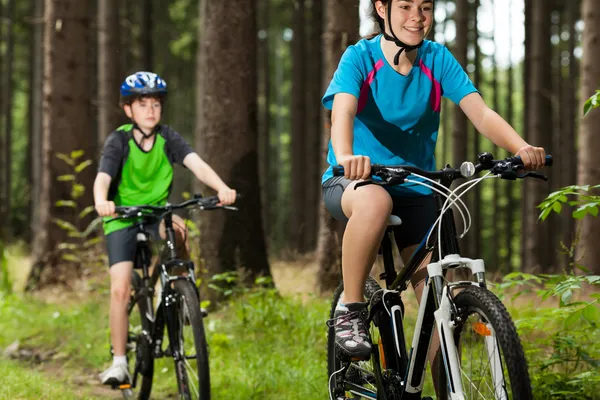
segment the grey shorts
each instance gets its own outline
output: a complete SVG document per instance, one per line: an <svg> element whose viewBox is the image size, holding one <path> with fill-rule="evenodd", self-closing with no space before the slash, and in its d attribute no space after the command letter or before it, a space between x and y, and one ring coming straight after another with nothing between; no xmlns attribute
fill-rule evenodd
<svg viewBox="0 0 600 400"><path fill-rule="evenodd" d="M424 196L392 196L393 206L392 214L401 218L402 224L393 228L395 240L397 245L400 250L413 245L419 244L426 235L437 218L435 197L426 195ZM343 212L341 204L342 195L346 187L353 181L342 177L332 177L323 183L322 187L325 206L335 219L347 223L348 219Z"/></svg>
<svg viewBox="0 0 600 400"><path fill-rule="evenodd" d="M109 261L109 267L120 262L131 261L132 263L135 259L135 255L137 243L137 234L140 229L136 226L132 226L112 232L106 236L106 242ZM160 240L159 231L159 223L157 223L146 227L146 231L149 235L151 240L156 241Z"/></svg>

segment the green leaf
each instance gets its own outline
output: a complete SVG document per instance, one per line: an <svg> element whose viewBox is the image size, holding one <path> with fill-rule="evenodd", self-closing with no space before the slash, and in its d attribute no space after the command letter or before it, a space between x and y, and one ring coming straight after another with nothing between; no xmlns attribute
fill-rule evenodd
<svg viewBox="0 0 600 400"><path fill-rule="evenodd" d="M591 276L586 276L585 279L591 284L600 284L600 276L596 275L589 275Z"/></svg>
<svg viewBox="0 0 600 400"><path fill-rule="evenodd" d="M67 164L71 166L74 166L75 163L73 159L72 159L67 155L62 153L58 153L57 152L56 157L63 161Z"/></svg>
<svg viewBox="0 0 600 400"><path fill-rule="evenodd" d="M201 300L200 306L201 308L205 308L205 309L209 307L211 303L211 301L209 300L203 300L202 302Z"/></svg>
<svg viewBox="0 0 600 400"><path fill-rule="evenodd" d="M557 201L558 202L554 202L552 206L553 211L554 211L559 214L561 214L560 213L562 209L562 205L561 203Z"/></svg>
<svg viewBox="0 0 600 400"><path fill-rule="evenodd" d="M86 240L83 245L86 248L92 247L96 245L102 241L103 239L104 238L100 236L90 239Z"/></svg>
<svg viewBox="0 0 600 400"><path fill-rule="evenodd" d="M77 199L81 197L82 197L85 192L85 188L83 185L79 184L74 184L72 188L72 190L71 194L72 198Z"/></svg>
<svg viewBox="0 0 600 400"><path fill-rule="evenodd" d="M70 233L73 232L78 232L78 230L74 225L67 221L60 219L53 219L53 222L62 229Z"/></svg>
<svg viewBox="0 0 600 400"><path fill-rule="evenodd" d="M598 214L598 210L597 205L596 203L588 203L583 205L577 209L573 212L573 217L577 219L582 219L588 214L592 214L595 218Z"/></svg>
<svg viewBox="0 0 600 400"><path fill-rule="evenodd" d="M82 156L83 156L84 152L83 150L79 149L80 150L75 150L71 152L71 155L70 155L73 160L76 160Z"/></svg>
<svg viewBox="0 0 600 400"><path fill-rule="evenodd" d="M57 180L60 181L75 181L76 178L75 175L69 174L65 174L67 175L61 175L57 177Z"/></svg>
<svg viewBox="0 0 600 400"><path fill-rule="evenodd" d="M599 93L597 92L593 95L587 100L586 101L584 105L584 116L586 115L592 110L600 106L599 100L598 97Z"/></svg>
<svg viewBox="0 0 600 400"><path fill-rule="evenodd" d="M55 203L55 205L58 207L65 207L76 208L77 206L76 202L68 200L60 200Z"/></svg>
<svg viewBox="0 0 600 400"><path fill-rule="evenodd" d="M569 303L572 297L572 293L573 294L571 289L568 289L564 291L561 296L561 303L564 305L570 304Z"/></svg>
<svg viewBox="0 0 600 400"><path fill-rule="evenodd" d="M95 207L92 205L83 209L79 214L79 218L83 219L84 218L92 212L95 211Z"/></svg>
<svg viewBox="0 0 600 400"><path fill-rule="evenodd" d="M595 325L599 325L600 323L600 308L595 304L591 304L582 309L582 315L590 324Z"/></svg>
<svg viewBox="0 0 600 400"><path fill-rule="evenodd" d="M552 211L552 208L548 207L544 209L543 210L539 216L539 220L544 221L546 220L549 215Z"/></svg>
<svg viewBox="0 0 600 400"><path fill-rule="evenodd" d="M77 246L75 244L71 243L61 243L56 247L60 250L77 250Z"/></svg>
<svg viewBox="0 0 600 400"><path fill-rule="evenodd" d="M579 322L581 318L582 314L581 310L578 310L567 317L564 322L564 328L565 330L569 330Z"/></svg>
<svg viewBox="0 0 600 400"><path fill-rule="evenodd" d="M101 217L97 217L91 222L90 223L82 233L82 237L87 237L93 232L100 226L102 222L102 218Z"/></svg>
<svg viewBox="0 0 600 400"><path fill-rule="evenodd" d="M64 260L73 262L77 262L77 263L81 262L81 260L78 256L74 254L68 253L69 254L64 254L60 257Z"/></svg>
<svg viewBox="0 0 600 400"><path fill-rule="evenodd" d="M75 172L78 173L79 173L91 165L92 165L92 161L90 160L86 160L79 164L75 167Z"/></svg>

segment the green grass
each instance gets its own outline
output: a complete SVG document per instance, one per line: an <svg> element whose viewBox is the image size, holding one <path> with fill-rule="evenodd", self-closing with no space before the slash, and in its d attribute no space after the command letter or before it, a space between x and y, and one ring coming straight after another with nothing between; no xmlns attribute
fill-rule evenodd
<svg viewBox="0 0 600 400"><path fill-rule="evenodd" d="M273 290L262 289L241 294L205 320L209 346L212 390L214 399L310 400L327 398L326 325L330 304L330 299L282 297ZM109 364L108 295L107 282L93 288L84 300L55 301L46 303L33 296L0 294L0 315L9 317L0 318L0 358L3 349L18 339L21 347L46 356L46 362L36 364L0 359L0 375L3 383L0 387L0 399L54 399L118 397L118 393L113 393L89 382ZM542 308L530 298L521 298L515 301L505 298L505 302L521 334L536 392L551 394L558 399L571 398L563 393L566 384L579 384L581 395L572 399L584 399L588 393L597 393L593 370L585 366L574 371L544 367L549 355L564 357L565 352L597 354L599 329L572 329L557 338L572 340L556 348L552 334L559 331L567 309ZM176 390L172 359L164 358L155 362L153 397L159 399L172 397ZM404 297L407 313L404 323L407 331L407 343L410 347L416 304L413 292L409 290ZM433 395L429 373L426 374L425 394Z"/></svg>
<svg viewBox="0 0 600 400"><path fill-rule="evenodd" d="M326 322L329 305L327 301L316 298L304 302L295 298L283 298L274 291L263 290L249 293L229 303L226 307L205 320L209 346L212 390L214 399L242 398L247 399L322 399L327 397L326 370ZM53 351L56 360L45 362L60 364L62 376L76 376L80 374L93 377L110 362L108 337L107 290L101 287L96 290L94 296L85 301L61 305L44 303L30 296L0 295L0 314L13 316L0 320L0 348L4 348L16 340L20 341L22 347L42 352ZM164 398L175 393L176 387L172 361L168 359L156 360L153 393L154 398ZM17 365L16 371L22 370L23 374L15 376L16 384L23 384L29 379L25 372L28 367L15 361L4 361L5 365ZM11 398L14 388L0 386L0 398ZM39 399L35 392L18 393L23 398ZM69 384L64 378L57 377L56 388ZM87 391L70 382L71 390ZM61 396L49 398L69 398ZM53 379L48 376L46 382Z"/></svg>
<svg viewBox="0 0 600 400"><path fill-rule="evenodd" d="M45 374L31 369L31 367L12 361L0 359L0 376L2 376L2 385L0 385L0 400L37 399L63 399L67 400L74 399L79 399L82 397L76 395L68 385L62 382L58 382Z"/></svg>

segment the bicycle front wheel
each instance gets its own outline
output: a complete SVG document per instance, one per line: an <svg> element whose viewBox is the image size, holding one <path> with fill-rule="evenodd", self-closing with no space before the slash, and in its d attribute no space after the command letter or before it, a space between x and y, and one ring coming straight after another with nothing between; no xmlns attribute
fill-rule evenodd
<svg viewBox="0 0 600 400"><path fill-rule="evenodd" d="M129 321L128 347L132 347L135 352L134 357L129 357L130 361L129 372L138 370L137 386L139 387L137 398L139 400L146 400L150 398L154 369L154 361L151 343L152 322L148 317L151 305L148 296L141 296L135 300L137 302L130 308ZM143 283L141 278L136 271L132 271L132 286L133 294L138 293L143 288ZM137 307L137 313L133 312Z"/></svg>
<svg viewBox="0 0 600 400"><path fill-rule="evenodd" d="M178 334L179 342L176 346L181 356L179 360L175 360L175 368L178 382L179 392L184 399L210 400L210 380L207 343L203 323L203 319L196 290L191 282L184 280L179 280L174 282L174 289L178 296L177 318L179 330Z"/></svg>
<svg viewBox="0 0 600 400"><path fill-rule="evenodd" d="M524 400L533 399L525 356L515 327L505 307L495 295L489 291L479 287L471 286L458 293L454 300L458 312L455 318L456 327L454 334L461 369L460 373L465 399Z"/></svg>

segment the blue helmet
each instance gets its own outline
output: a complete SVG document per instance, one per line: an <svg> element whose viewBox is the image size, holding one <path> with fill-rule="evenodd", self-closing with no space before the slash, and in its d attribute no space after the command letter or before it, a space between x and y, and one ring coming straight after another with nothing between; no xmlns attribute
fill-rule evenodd
<svg viewBox="0 0 600 400"><path fill-rule="evenodd" d="M156 96L163 100L167 93L167 83L158 74L150 72L139 71L127 77L122 84L120 90L120 94L122 101L127 100L132 100L139 97L146 96Z"/></svg>

